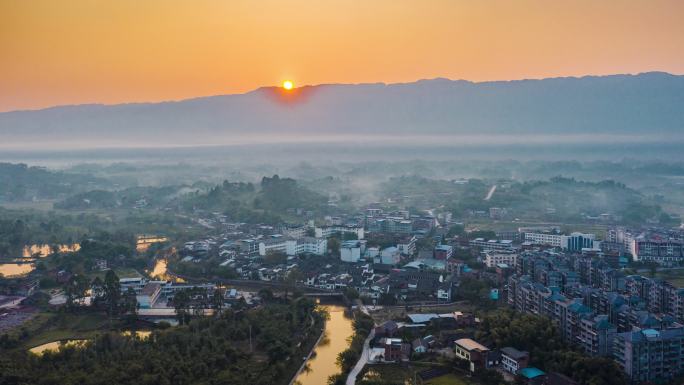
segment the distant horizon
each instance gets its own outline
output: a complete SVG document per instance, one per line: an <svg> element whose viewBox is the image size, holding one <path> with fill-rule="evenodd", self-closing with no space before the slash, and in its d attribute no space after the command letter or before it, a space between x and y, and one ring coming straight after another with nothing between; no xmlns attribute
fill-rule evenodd
<svg viewBox="0 0 684 385"><path fill-rule="evenodd" d="M296 85L319 84L397 83L439 77L477 81L506 80L661 71L684 74L684 22L684 2L679 0L623 1L598 2L594 0L551 2L540 0L494 1L436 0L377 0L370 2L292 0L232 1L198 0L193 1L135 0L110 1L74 0L63 2L36 0L32 1L0 1L0 42L4 60L0 61L0 111L34 110L54 106L99 103L108 105L124 103L182 100L200 95L241 94L265 85L280 85L288 79Z"/></svg>
<svg viewBox="0 0 684 385"><path fill-rule="evenodd" d="M564 75L545 77L532 77L505 79L475 80L460 78L451 78L444 76L438 76L405 81L391 82L378 81L374 82L328 82L313 84L295 84L295 89L300 89L310 87L333 86L351 86L374 85L383 85L387 86L407 84L414 84L420 82L429 81L444 80L454 82L466 82L474 84L499 83L548 80L559 79L579 79L597 77L630 76L638 76L648 74L660 74L674 76L684 76L684 73L677 73L661 70L648 70L639 72L625 73L588 74L578 75ZM9 110L4 110L0 109L0 114L16 112L30 112L68 107L91 106L98 106L109 107L131 105L174 103L207 98L238 95L246 95L264 89L278 89L282 87L278 85L263 85L243 92L221 93L190 96L172 99L146 100L135 100L109 103L96 101L70 104L58 104L41 107Z"/></svg>

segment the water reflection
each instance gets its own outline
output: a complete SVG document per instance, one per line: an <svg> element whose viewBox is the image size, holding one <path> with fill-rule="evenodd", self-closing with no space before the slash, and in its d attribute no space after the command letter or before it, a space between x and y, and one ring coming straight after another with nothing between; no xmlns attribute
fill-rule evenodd
<svg viewBox="0 0 684 385"><path fill-rule="evenodd" d="M308 370L302 371L295 381L303 385L315 385L326 384L329 376L339 373L340 369L336 363L338 354L349 347L349 339L353 334L352 320L345 315L345 308L341 306L330 305L322 306L330 313L330 319L326 322L324 336L321 341L314 350L314 354L307 362Z"/></svg>
<svg viewBox="0 0 684 385"><path fill-rule="evenodd" d="M136 246L136 250L139 252L143 252L147 251L152 244L165 242L169 239L165 237L156 236L152 235L142 235L137 237Z"/></svg>
<svg viewBox="0 0 684 385"><path fill-rule="evenodd" d="M134 335L138 338L143 339L149 338L152 332L148 330L136 330ZM129 331L124 331L123 330L122 335L127 336L131 336L133 332Z"/></svg>
<svg viewBox="0 0 684 385"><path fill-rule="evenodd" d="M35 265L32 263L6 263L4 264L0 264L0 274L4 277L18 277L23 276L29 273L35 269Z"/></svg>
<svg viewBox="0 0 684 385"><path fill-rule="evenodd" d="M88 340L80 339L75 340L67 340L57 341L51 342L37 346L33 348L29 349L30 352L38 355L41 355L49 351L54 352L58 351L60 347L79 347L84 345Z"/></svg>
<svg viewBox="0 0 684 385"><path fill-rule="evenodd" d="M45 257L51 254L53 250L51 245L45 244L34 244L32 245L28 245L23 248L22 255L24 258L39 257ZM71 252L75 252L80 250L80 244L75 243L73 244L68 244L54 245L58 252L62 253Z"/></svg>
<svg viewBox="0 0 684 385"><path fill-rule="evenodd" d="M151 272L149 272L149 276L152 278L180 283L185 282L183 279L176 276L168 273L168 260L161 258L163 259L157 259L153 268Z"/></svg>

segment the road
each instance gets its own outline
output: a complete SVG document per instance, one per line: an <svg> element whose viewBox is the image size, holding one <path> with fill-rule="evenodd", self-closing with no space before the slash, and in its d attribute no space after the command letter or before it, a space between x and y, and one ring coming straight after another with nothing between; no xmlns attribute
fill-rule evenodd
<svg viewBox="0 0 684 385"><path fill-rule="evenodd" d="M490 189L488 193L484 199L485 201L489 201L496 190L497 189L497 185L493 185Z"/></svg>
<svg viewBox="0 0 684 385"><path fill-rule="evenodd" d="M359 359L359 360L349 374L346 381L346 385L355 385L356 378L367 363L370 353L370 349L369 342L374 338L375 330L373 328L364 342L363 350Z"/></svg>
<svg viewBox="0 0 684 385"><path fill-rule="evenodd" d="M355 385L356 378L367 363L370 353L370 342L374 337L375 329L373 328L364 342L363 349L360 357L356 364L349 374L346 381L346 385ZM360 311L361 311L370 317L370 314L366 306L362 302L361 300L357 299L356 303Z"/></svg>

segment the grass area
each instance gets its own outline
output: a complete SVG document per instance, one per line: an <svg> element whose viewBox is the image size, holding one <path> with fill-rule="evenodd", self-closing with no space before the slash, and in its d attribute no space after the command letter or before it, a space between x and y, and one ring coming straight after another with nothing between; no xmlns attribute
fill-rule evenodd
<svg viewBox="0 0 684 385"><path fill-rule="evenodd" d="M358 378L357 383L361 385L367 382L371 382L375 384L428 385L476 385L478 383L471 379L466 378L453 373L449 373L423 382L417 374L430 368L430 367L409 365L405 366L393 364L387 365L376 365L366 366Z"/></svg>
<svg viewBox="0 0 684 385"><path fill-rule="evenodd" d="M119 278L132 278L143 277L136 269L123 267L118 267L113 269ZM89 278L92 279L99 276L101 280L104 280L107 271L97 271L95 272L88 273Z"/></svg>
<svg viewBox="0 0 684 385"><path fill-rule="evenodd" d="M677 270L660 271L656 273L655 277L668 281L674 285L679 288L684 288L684 269L679 269Z"/></svg>
<svg viewBox="0 0 684 385"><path fill-rule="evenodd" d="M448 374L443 376L437 377L427 381L423 384L427 385L466 385L470 383L466 380L454 374Z"/></svg>
<svg viewBox="0 0 684 385"><path fill-rule="evenodd" d="M366 366L359 376L361 380L361 384L363 384L363 380L370 381L376 381L379 383L394 384L415 385L414 380L416 372L413 368L396 365L374 365L370 366Z"/></svg>
<svg viewBox="0 0 684 385"><path fill-rule="evenodd" d="M108 318L102 313L72 314L42 313L24 325L27 330L29 337L21 343L25 348L29 348L57 340L72 339L91 339L104 330L109 330L110 326ZM111 325L112 328L117 328L121 326L119 321L114 320Z"/></svg>
<svg viewBox="0 0 684 385"><path fill-rule="evenodd" d="M3 202L0 206L10 210L31 209L41 211L48 211L53 210L53 205L55 201L48 200L33 202L34 201L19 202Z"/></svg>

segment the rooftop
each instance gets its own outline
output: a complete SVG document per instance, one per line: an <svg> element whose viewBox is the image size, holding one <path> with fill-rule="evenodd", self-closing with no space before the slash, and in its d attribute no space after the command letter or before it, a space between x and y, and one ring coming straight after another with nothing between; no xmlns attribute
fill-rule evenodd
<svg viewBox="0 0 684 385"><path fill-rule="evenodd" d="M455 341L456 344L464 348L469 351L476 350L485 351L490 350L486 347L471 339L467 338L463 338Z"/></svg>
<svg viewBox="0 0 684 385"><path fill-rule="evenodd" d="M520 375L526 378L530 379L545 375L545 373L539 369L534 367L526 367L528 368L521 369L519 373L520 373Z"/></svg>
<svg viewBox="0 0 684 385"><path fill-rule="evenodd" d="M516 360L530 356L528 355L530 354L526 351L521 351L515 348L511 347L505 347L501 349L501 352L507 356L512 358Z"/></svg>

